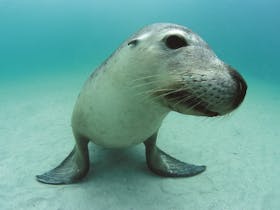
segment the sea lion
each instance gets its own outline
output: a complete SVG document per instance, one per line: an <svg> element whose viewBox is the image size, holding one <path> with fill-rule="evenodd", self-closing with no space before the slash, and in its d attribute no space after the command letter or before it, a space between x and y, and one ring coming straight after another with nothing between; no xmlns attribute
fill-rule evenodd
<svg viewBox="0 0 280 210"><path fill-rule="evenodd" d="M89 161L88 142L91 141L106 148L121 148L144 143L146 148L146 159L148 167L156 174L169 177L184 177L193 176L202 172L207 168L203 166L198 166L182 162L168 155L156 146L157 134L163 120L171 110L185 114L211 117L225 115L239 106L243 100L247 89L246 83L240 74L231 67L220 60L214 53L203 39L189 29L179 25L166 23L157 23L145 27L127 40L99 67L94 71L84 85L75 105L72 117L72 128L76 143L74 148L65 160L57 167L37 177L38 181L50 184L66 184L75 182L85 176L89 169Z"/></svg>

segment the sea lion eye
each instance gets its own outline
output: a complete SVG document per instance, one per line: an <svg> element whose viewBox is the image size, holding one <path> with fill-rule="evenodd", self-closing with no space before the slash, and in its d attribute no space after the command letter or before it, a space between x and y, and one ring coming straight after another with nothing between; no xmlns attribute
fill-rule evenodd
<svg viewBox="0 0 280 210"><path fill-rule="evenodd" d="M133 40L129 42L128 41L128 45L135 46L138 44L138 40L136 39Z"/></svg>
<svg viewBox="0 0 280 210"><path fill-rule="evenodd" d="M188 45L185 39L184 38L177 35L172 35L170 36L165 39L165 43L168 48L172 49L176 49L187 46Z"/></svg>

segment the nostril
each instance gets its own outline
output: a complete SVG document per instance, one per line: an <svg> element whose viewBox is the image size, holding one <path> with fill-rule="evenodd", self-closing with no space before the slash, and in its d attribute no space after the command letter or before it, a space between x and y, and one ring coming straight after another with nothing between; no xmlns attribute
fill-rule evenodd
<svg viewBox="0 0 280 210"><path fill-rule="evenodd" d="M243 78L237 71L230 67L229 70L231 76L236 83L236 94L235 98L233 102L233 108L237 108L242 102L243 101L246 94L247 89L247 85L244 79Z"/></svg>

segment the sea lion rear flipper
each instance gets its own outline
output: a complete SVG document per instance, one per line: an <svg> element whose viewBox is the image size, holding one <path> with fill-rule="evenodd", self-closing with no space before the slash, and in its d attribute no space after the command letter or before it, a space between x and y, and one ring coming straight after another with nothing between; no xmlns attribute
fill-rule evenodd
<svg viewBox="0 0 280 210"><path fill-rule="evenodd" d="M150 170L158 175L168 177L187 177L196 175L205 171L206 167L207 166L198 166L180 161L172 157L161 150L156 146L156 142L157 134L156 132L154 135L149 138L144 142L146 149L146 158L147 164Z"/></svg>
<svg viewBox="0 0 280 210"><path fill-rule="evenodd" d="M75 182L83 178L87 173L89 169L89 160L88 149L87 144L88 146L88 140L82 139L78 139L76 138L77 143L72 151L67 157L60 165L53 169L41 175L36 175L36 179L40 182L48 184L67 184Z"/></svg>

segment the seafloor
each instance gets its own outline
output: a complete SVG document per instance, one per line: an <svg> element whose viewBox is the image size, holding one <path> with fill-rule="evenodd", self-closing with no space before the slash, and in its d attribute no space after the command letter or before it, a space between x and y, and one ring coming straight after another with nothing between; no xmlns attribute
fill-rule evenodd
<svg viewBox="0 0 280 210"><path fill-rule="evenodd" d="M55 186L38 183L34 176L54 167L69 153L73 146L73 140L70 124L70 118L73 106L86 75L59 75L51 74L32 77L18 81L10 80L1 84L0 93L0 136L1 140L0 153L0 209L6 210L13 209L19 210L24 209L32 210L55 209L79 210L88 209L106 210L110 209L123 210L129 209L138 210L148 209L177 210L189 209L196 210L212 209L251 210L273 210L280 209L280 177L280 169L278 161L280 160L280 131L279 127L280 123L280 87L275 85L262 82L252 78L247 78L249 89L244 102L238 110L226 117L210 118L193 117L172 113L165 119L159 134L159 144L161 148L177 158L188 162L207 165L207 171L200 175L190 178L162 178L154 175L146 167L143 145L121 150L114 150L104 149L91 144L90 148L91 158L91 169L87 177L81 182L76 184Z"/></svg>

